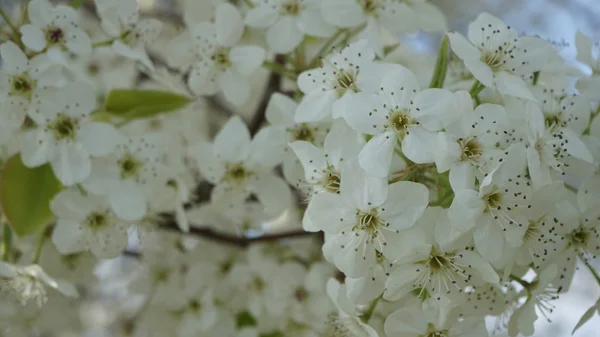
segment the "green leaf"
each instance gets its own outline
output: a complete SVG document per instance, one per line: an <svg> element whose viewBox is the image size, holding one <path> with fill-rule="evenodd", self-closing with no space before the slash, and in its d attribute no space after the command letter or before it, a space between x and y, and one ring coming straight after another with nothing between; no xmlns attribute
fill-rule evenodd
<svg viewBox="0 0 600 337"><path fill-rule="evenodd" d="M257 324L256 320L249 312L245 311L244 312L238 313L236 316L236 320L237 328L239 329L243 327L250 326L256 326Z"/></svg>
<svg viewBox="0 0 600 337"><path fill-rule="evenodd" d="M109 92L105 102L103 111L129 120L139 118L151 117L160 114L169 112L183 108L192 101L187 97L169 92L154 90L120 89L114 89Z"/></svg>
<svg viewBox="0 0 600 337"><path fill-rule="evenodd" d="M396 43L396 44L385 46L384 49L383 53L384 57L390 54L390 53L395 51L400 45L400 43Z"/></svg>
<svg viewBox="0 0 600 337"><path fill-rule="evenodd" d="M20 155L16 154L8 160L0 173L0 202L3 211L8 220L10 225L14 232L20 236L33 234L43 229L52 219L53 215L50 209L50 202L55 195L62 189L62 185L55 176L49 164L44 165L36 168L29 168L24 165L21 160Z"/></svg>
<svg viewBox="0 0 600 337"><path fill-rule="evenodd" d="M84 4L85 0L72 0L69 4L69 6L75 9L77 9L81 7Z"/></svg>
<svg viewBox="0 0 600 337"><path fill-rule="evenodd" d="M260 337L284 337L285 335L280 331L275 331L268 333L260 334Z"/></svg>
<svg viewBox="0 0 600 337"><path fill-rule="evenodd" d="M430 82L429 88L442 88L446 77L448 64L449 54L448 56L449 39L447 35L445 35L440 45L437 56L435 69Z"/></svg>
<svg viewBox="0 0 600 337"><path fill-rule="evenodd" d="M589 321L597 310L600 310L600 299L597 303L592 306L584 313L575 327L572 332L572 334L573 334L588 321Z"/></svg>

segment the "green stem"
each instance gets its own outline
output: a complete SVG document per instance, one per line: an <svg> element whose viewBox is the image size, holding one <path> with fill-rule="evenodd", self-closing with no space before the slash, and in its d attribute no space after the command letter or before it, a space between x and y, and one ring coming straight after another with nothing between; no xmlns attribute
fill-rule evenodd
<svg viewBox="0 0 600 337"><path fill-rule="evenodd" d="M104 41L94 42L92 45L93 48L104 46L111 46L114 41L114 39L109 39Z"/></svg>
<svg viewBox="0 0 600 337"><path fill-rule="evenodd" d="M38 263L41 256L41 254L44 242L46 238L46 231L41 231L38 237L35 253L34 258L32 263L35 264L37 264Z"/></svg>
<svg viewBox="0 0 600 337"><path fill-rule="evenodd" d="M297 74L292 70L287 68L283 65L269 61L264 61L262 65L265 68L269 70L279 74L292 80L296 80L297 76Z"/></svg>
<svg viewBox="0 0 600 337"><path fill-rule="evenodd" d="M437 56L435 69L430 82L429 88L442 88L444 84L447 72L448 60L448 52L449 40L448 35L445 35L439 47Z"/></svg>
<svg viewBox="0 0 600 337"><path fill-rule="evenodd" d="M594 277L597 283L600 285L600 275L595 270L589 263L587 259L580 253L579 256L580 259L588 269Z"/></svg>
<svg viewBox="0 0 600 337"><path fill-rule="evenodd" d="M344 47L348 44L349 40L361 31L366 27L366 24L364 24L357 27L352 30L348 31L346 35L342 41L340 42L340 46Z"/></svg>
<svg viewBox="0 0 600 337"><path fill-rule="evenodd" d="M578 192L578 189L570 185L565 183L564 186L569 190L576 193Z"/></svg>
<svg viewBox="0 0 600 337"><path fill-rule="evenodd" d="M510 276L511 280L515 281L520 284L526 289L530 289L529 288L531 285L531 283L527 282L516 276L511 274Z"/></svg>
<svg viewBox="0 0 600 337"><path fill-rule="evenodd" d="M12 231L10 227L6 222L3 226L2 243L0 251L2 259L2 261L9 261L10 256L12 251Z"/></svg>
<svg viewBox="0 0 600 337"><path fill-rule="evenodd" d="M478 95L485 87L479 80L475 80L475 81L469 92L470 95L477 100L478 100Z"/></svg>
<svg viewBox="0 0 600 337"><path fill-rule="evenodd" d="M25 48L21 40L21 36L20 32L10 19L10 18L7 14L2 6L0 6L0 15L9 27L13 33L13 38L17 40L16 41L20 48L25 49Z"/></svg>
<svg viewBox="0 0 600 337"><path fill-rule="evenodd" d="M380 299L382 298L383 294L380 295L380 296L375 299L371 302L369 307L365 313L361 316L361 321L364 323L368 323L368 322L372 316L377 305Z"/></svg>
<svg viewBox="0 0 600 337"><path fill-rule="evenodd" d="M347 32L348 31L344 29L340 29L342 30L339 30L331 37L325 43L319 50L316 55L312 58L308 64L308 68L312 68L317 67L321 57L322 57L329 53L329 52L331 48L334 44L335 42L342 34Z"/></svg>
<svg viewBox="0 0 600 337"><path fill-rule="evenodd" d="M540 73L540 71L537 71L533 73L533 78L532 83L534 86L537 85L539 79Z"/></svg>
<svg viewBox="0 0 600 337"><path fill-rule="evenodd" d="M244 0L244 4L245 2L246 4L249 8L254 8L255 5L253 5L255 4L250 1L252 0Z"/></svg>
<svg viewBox="0 0 600 337"><path fill-rule="evenodd" d="M21 12L20 25L24 25L27 21L28 15L28 6L29 0L21 0Z"/></svg>

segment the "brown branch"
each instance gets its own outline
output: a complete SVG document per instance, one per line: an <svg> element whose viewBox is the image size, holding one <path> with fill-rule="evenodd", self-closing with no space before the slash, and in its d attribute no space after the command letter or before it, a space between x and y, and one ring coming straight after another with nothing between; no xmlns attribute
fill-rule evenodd
<svg viewBox="0 0 600 337"><path fill-rule="evenodd" d="M284 239L316 235L318 233L308 232L301 229L278 233L270 234L254 237L245 237L233 234L225 233L217 231L211 227L194 227L193 224L190 228L189 234L209 239L219 242L241 247L246 247L253 243L273 241ZM160 228L172 231L180 231L176 221L172 214L167 213L162 215L163 220L159 225Z"/></svg>
<svg viewBox="0 0 600 337"><path fill-rule="evenodd" d="M282 79L280 74L273 72L269 76L268 82L261 101L254 114L252 119L249 124L249 130L251 135L254 136L260 129L266 119L266 109L272 94L281 90L281 85ZM277 55L275 58L275 63L283 65L285 63L285 59L283 55Z"/></svg>
<svg viewBox="0 0 600 337"><path fill-rule="evenodd" d="M320 235L320 233L308 232L301 230L293 230L277 233L264 235L255 237L244 237L227 233L222 233L217 231L210 227L191 227L189 233L193 235L218 242L241 248L245 248L254 243L261 243L289 239L312 236L316 237ZM171 231L180 231L176 223L172 220L160 224L160 229L161 228ZM127 250L123 252L124 256L139 258L141 254L136 251Z"/></svg>
<svg viewBox="0 0 600 337"><path fill-rule="evenodd" d="M208 227L196 227L198 228L191 227L189 233L198 236L209 239L214 241L228 244L244 248L254 243L274 241L285 239L312 236L316 234L316 233L307 232L303 230L295 230L272 234L267 234L255 237L245 237L216 231L212 228ZM178 230L178 229L168 225L168 230Z"/></svg>

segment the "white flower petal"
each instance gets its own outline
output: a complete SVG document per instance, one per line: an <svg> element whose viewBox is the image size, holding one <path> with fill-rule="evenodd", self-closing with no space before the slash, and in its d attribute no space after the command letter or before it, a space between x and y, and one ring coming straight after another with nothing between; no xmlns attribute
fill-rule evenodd
<svg viewBox="0 0 600 337"><path fill-rule="evenodd" d="M492 221L484 221L483 223L477 226L473 234L474 243L477 250L485 260L495 262L501 260L504 247L504 240L501 228L498 224Z"/></svg>
<svg viewBox="0 0 600 337"><path fill-rule="evenodd" d="M274 53L286 54L294 50L300 43L303 39L304 35L298 28L296 21L294 17L285 15L280 17L280 18L274 25L267 29L266 38L267 44Z"/></svg>
<svg viewBox="0 0 600 337"><path fill-rule="evenodd" d="M136 221L142 219L147 210L146 197L138 187L132 181L123 181L119 184L114 186L109 195L109 202L115 214L125 221Z"/></svg>
<svg viewBox="0 0 600 337"><path fill-rule="evenodd" d="M576 36L575 44L577 52L577 60L584 63L588 65L593 65L594 61L592 55L593 41L582 33L582 32L578 30Z"/></svg>
<svg viewBox="0 0 600 337"><path fill-rule="evenodd" d="M365 16L362 9L358 3L359 2L340 0L322 1L321 12L324 20L329 23L338 27L345 28L356 27L365 21Z"/></svg>
<svg viewBox="0 0 600 337"><path fill-rule="evenodd" d="M121 254L125 249L128 242L128 238L126 230L114 224L108 225L108 227L99 229L95 231L93 236L90 240L90 250L94 256L100 259L108 259L113 258Z"/></svg>
<svg viewBox="0 0 600 337"><path fill-rule="evenodd" d="M262 168L272 168L282 162L290 135L281 127L269 126L260 130L255 136L250 145L250 155L247 162L252 166L256 165Z"/></svg>
<svg viewBox="0 0 600 337"><path fill-rule="evenodd" d="M87 250L86 249L86 239L87 233L81 224L74 221L59 219L52 233L52 240L58 252L64 255L66 255Z"/></svg>
<svg viewBox="0 0 600 337"><path fill-rule="evenodd" d="M240 117L234 115L223 127L215 137L214 142L214 151L218 158L224 161L239 162L247 158L249 154L251 139L248 129Z"/></svg>
<svg viewBox="0 0 600 337"><path fill-rule="evenodd" d="M388 176L394 149L397 142L396 136L391 132L387 132L377 135L370 139L360 152L358 157L360 165L366 172L374 176L383 178Z"/></svg>
<svg viewBox="0 0 600 337"><path fill-rule="evenodd" d="M33 131L25 132L23 136L23 143L21 151L21 158L25 166L30 167L36 167L48 162L50 157L54 156L55 150L54 146L50 144L52 143L51 136L41 130L39 131Z"/></svg>
<svg viewBox="0 0 600 337"><path fill-rule="evenodd" d="M279 13L276 7L267 5L263 5L252 8L246 15L245 20L245 24L250 27L263 28L269 27L277 22L279 17Z"/></svg>
<svg viewBox="0 0 600 337"><path fill-rule="evenodd" d="M387 178L381 178L370 176L355 162L351 162L344 166L341 173L341 184L340 188L341 194L346 203L362 210L367 210L380 205L385 201L388 195L388 187Z"/></svg>
<svg viewBox="0 0 600 337"><path fill-rule="evenodd" d="M287 96L280 93L274 93L269 100L266 110L266 118L269 123L275 125L287 127L294 126L294 115L298 105L293 99Z"/></svg>
<svg viewBox="0 0 600 337"><path fill-rule="evenodd" d="M0 56L2 59L2 69L12 75L18 75L28 70L28 61L27 57L23 51L12 41L9 41L0 45Z"/></svg>
<svg viewBox="0 0 600 337"><path fill-rule="evenodd" d="M307 141L297 141L289 144L292 149L302 164L305 174L305 178L309 183L313 183L317 182L321 175L321 171L325 169L327 164L325 158L323 151Z"/></svg>
<svg viewBox="0 0 600 337"><path fill-rule="evenodd" d="M218 6L215 15L215 26L217 37L217 41L223 46L230 47L236 44L240 39L244 30L244 21L238 9L230 4L226 3Z"/></svg>
<svg viewBox="0 0 600 337"><path fill-rule="evenodd" d="M348 207L341 196L337 194L327 193L320 193L313 196L313 197L309 203L305 214L305 218L309 219L312 227L320 229L327 233L338 233L352 225L355 220L355 210Z"/></svg>
<svg viewBox="0 0 600 337"><path fill-rule="evenodd" d="M91 166L90 155L80 143L67 143L65 144L58 144L57 153L51 161L52 168L56 176L61 182L64 185L68 186L82 182L91 174Z"/></svg>
<svg viewBox="0 0 600 337"><path fill-rule="evenodd" d="M265 210L269 215L276 216L282 214L280 213L292 205L292 195L288 185L284 180L271 174L260 174L252 184L252 190L265 208Z"/></svg>
<svg viewBox="0 0 600 337"><path fill-rule="evenodd" d="M325 119L331 115L332 111L332 107L337 98L337 93L334 91L325 91L315 90L305 95L299 105L295 115L295 120L297 123L316 122Z"/></svg>
<svg viewBox="0 0 600 337"><path fill-rule="evenodd" d="M429 131L424 128L419 126L411 127L410 131L401 142L402 151L407 158L414 162L419 164L432 163L435 161L434 153L434 149L437 139L437 133Z"/></svg>
<svg viewBox="0 0 600 337"><path fill-rule="evenodd" d="M121 137L117 130L111 125L107 123L95 122L88 122L80 125L80 128L77 133L77 141L82 144L89 154L93 156L105 156L113 152Z"/></svg>
<svg viewBox="0 0 600 337"><path fill-rule="evenodd" d="M92 53L92 44L90 39L88 35L81 29L71 29L65 38L65 44L70 51L79 56L85 58L89 57Z"/></svg>
<svg viewBox="0 0 600 337"><path fill-rule="evenodd" d="M265 51L263 48L256 46L234 46L230 51L229 56L230 60L233 64L233 66L241 75L248 76L261 66L265 58Z"/></svg>
<svg viewBox="0 0 600 337"><path fill-rule="evenodd" d="M211 62L206 62L202 61L194 64L191 69L188 81L188 85L193 92L198 95L214 95L220 90L220 77L221 75Z"/></svg>
<svg viewBox="0 0 600 337"><path fill-rule="evenodd" d="M506 95L522 98L530 100L536 100L535 98L521 77L513 75L504 71L495 73L495 83L498 90L501 94Z"/></svg>
<svg viewBox="0 0 600 337"><path fill-rule="evenodd" d="M213 147L210 143L202 142L190 148L190 152L195 159L201 174L206 179L210 182L214 184L218 183L223 176L225 171L225 168L222 162L218 159L213 150Z"/></svg>
<svg viewBox="0 0 600 337"><path fill-rule="evenodd" d="M46 26L49 21L51 20L50 15L53 10L53 6L49 1L45 0L32 0L28 5L27 12L30 22L37 27L42 27Z"/></svg>
<svg viewBox="0 0 600 337"><path fill-rule="evenodd" d="M20 27L21 38L26 47L37 52L42 51L46 46L46 40L43 32L39 28L34 26L30 24L27 24Z"/></svg>
<svg viewBox="0 0 600 337"><path fill-rule="evenodd" d="M429 203L429 190L422 184L405 181L400 181L389 186L389 193L386 202L381 205L381 210L380 215L389 225L393 229L409 229L421 216Z"/></svg>
<svg viewBox="0 0 600 337"><path fill-rule="evenodd" d="M322 16L319 10L305 9L299 13L297 17L299 29L307 35L326 38L334 34L336 30L336 28L325 21Z"/></svg>
<svg viewBox="0 0 600 337"><path fill-rule="evenodd" d="M250 96L250 83L247 78L229 68L223 75L221 79L220 87L223 92L226 99L230 102L236 106L240 106L247 102Z"/></svg>

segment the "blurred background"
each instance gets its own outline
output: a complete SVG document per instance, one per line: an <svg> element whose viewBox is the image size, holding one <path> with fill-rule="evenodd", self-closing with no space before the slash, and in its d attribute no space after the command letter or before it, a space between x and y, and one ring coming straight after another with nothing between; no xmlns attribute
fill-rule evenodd
<svg viewBox="0 0 600 337"><path fill-rule="evenodd" d="M578 29L595 41L600 41L600 0L430 0L446 14L450 30L465 33L469 22L473 21L479 13L486 11L500 18L521 33L529 35L536 35L555 42L563 47L562 55L574 65L576 52L574 46L575 33ZM552 323L547 322L543 317L537 320L535 337L557 337L570 336L575 325L586 310L596 302L600 295L600 287L585 267L581 265L569 292L553 303L556 307L551 317ZM183 2L205 3L208 11L211 4L221 2L217 0L138 0L142 10L164 18L181 22L183 16L181 10ZM410 38L410 48L418 48L420 53L429 53L433 59L440 36L422 33ZM116 277L128 278L127 261L113 261L102 265L101 274L112 279ZM579 337L593 337L600 336L600 317L596 314L586 325L573 335ZM12 9L20 0L0 0L1 5ZM101 320L106 313L92 305L89 309ZM106 289L108 293L119 293L119 284L110 289ZM209 13L185 13L200 18ZM494 327L494 321L490 320L490 328ZM596 263L596 268L600 270L600 265ZM502 332L496 336L504 336Z"/></svg>

